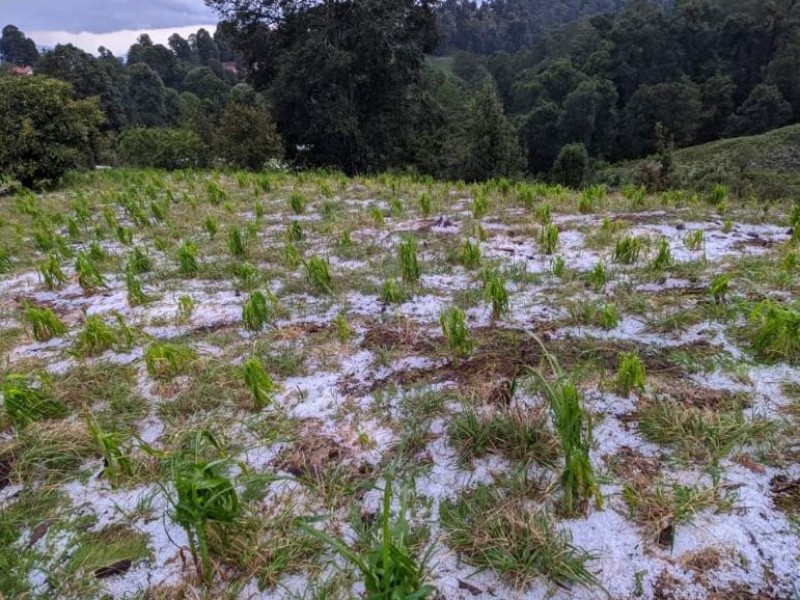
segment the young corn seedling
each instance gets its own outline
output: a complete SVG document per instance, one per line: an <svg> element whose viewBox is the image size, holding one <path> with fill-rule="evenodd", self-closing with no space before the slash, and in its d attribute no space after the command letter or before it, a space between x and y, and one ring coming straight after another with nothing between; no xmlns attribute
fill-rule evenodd
<svg viewBox="0 0 800 600"><path fill-rule="evenodd" d="M39 265L38 270L46 289L51 291L59 289L68 281L67 276L62 271L58 257L55 253L51 253L46 261Z"/></svg>
<svg viewBox="0 0 800 600"><path fill-rule="evenodd" d="M277 387L259 359L255 358L250 358L243 364L243 372L245 383L251 394L254 402L257 407L262 408L267 406L272 402L273 394L277 391Z"/></svg>
<svg viewBox="0 0 800 600"><path fill-rule="evenodd" d="M703 230L698 229L690 232L685 235L684 240L684 244L686 248L692 251L698 251L702 249L704 245L704 235Z"/></svg>
<svg viewBox="0 0 800 600"><path fill-rule="evenodd" d="M301 223L298 221L291 221L287 229L287 239L295 242L302 241L305 237L303 229Z"/></svg>
<svg viewBox="0 0 800 600"><path fill-rule="evenodd" d="M382 229L385 224L385 218L383 212L378 205L373 205L369 207L368 212L374 223L377 229Z"/></svg>
<svg viewBox="0 0 800 600"><path fill-rule="evenodd" d="M421 215L425 218L429 217L432 211L432 199L431 195L427 193L423 193L420 197L419 202L419 206Z"/></svg>
<svg viewBox="0 0 800 600"><path fill-rule="evenodd" d="M167 342L154 342L148 346L144 354L145 364L149 375L155 379L168 380L187 372L190 366L197 359L197 353L190 347L179 344Z"/></svg>
<svg viewBox="0 0 800 600"><path fill-rule="evenodd" d="M80 356L97 356L113 348L123 350L131 346L133 339L133 334L124 322L120 314L116 314L117 327L111 326L99 315L93 315L87 316L84 327L75 339L75 353Z"/></svg>
<svg viewBox="0 0 800 600"><path fill-rule="evenodd" d="M67 327L50 308L39 308L32 305L27 305L24 310L24 316L32 328L33 338L40 342L45 342L55 337L61 337L67 333Z"/></svg>
<svg viewBox="0 0 800 600"><path fill-rule="evenodd" d="M126 284L127 300L130 307L134 307L146 304L152 300L143 290L141 281L132 271L126 271Z"/></svg>
<svg viewBox="0 0 800 600"><path fill-rule="evenodd" d="M81 253L76 257L75 268L77 273L79 285L83 289L85 293L90 294L96 289L105 285L105 280L104 278L88 254Z"/></svg>
<svg viewBox="0 0 800 600"><path fill-rule="evenodd" d="M261 331L269 321L272 313L268 299L266 295L259 291L254 291L249 295L242 308L242 317L245 327L248 331L255 332Z"/></svg>
<svg viewBox="0 0 800 600"><path fill-rule="evenodd" d="M228 250L232 257L236 259L245 259L247 252L247 237L238 227L234 227L229 230L227 242Z"/></svg>
<svg viewBox="0 0 800 600"><path fill-rule="evenodd" d="M405 301L407 297L406 292L398 281L394 279L388 279L383 285L380 292L380 299L385 304L399 304Z"/></svg>
<svg viewBox="0 0 800 600"><path fill-rule="evenodd" d="M707 199L709 203L713 206L718 206L724 203L728 196L728 191L726 187L721 184L717 184L712 190Z"/></svg>
<svg viewBox="0 0 800 600"><path fill-rule="evenodd" d="M770 301L765 301L756 305L750 314L748 327L751 335L751 347L755 354L768 360L785 360L796 364L800 359L800 310L794 307L785 307Z"/></svg>
<svg viewBox="0 0 800 600"><path fill-rule="evenodd" d="M464 311L458 307L451 307L444 312L440 317L440 322L444 338L449 350L454 363L458 363L460 359L469 357L474 349L474 343L471 339L469 333L466 323L466 319Z"/></svg>
<svg viewBox="0 0 800 600"><path fill-rule="evenodd" d="M543 344L537 338L551 367L555 381L549 381L538 371L531 371L548 403L554 426L560 440L565 459L564 466L560 479L560 485L563 492L562 504L563 512L567 515L573 516L584 513L590 498L594 498L596 506L601 508L603 500L591 463L589 453L592 442L592 421L590 415L584 413L579 392L574 382L564 374L554 357L548 353Z"/></svg>
<svg viewBox="0 0 800 600"><path fill-rule="evenodd" d="M206 190L209 203L215 206L220 205L228 199L228 194L216 181L210 181L207 185Z"/></svg>
<svg viewBox="0 0 800 600"><path fill-rule="evenodd" d="M551 255L555 253L558 247L559 241L559 231L556 225L549 223L551 224L544 225L541 230L539 240L539 245L542 251L547 255Z"/></svg>
<svg viewBox="0 0 800 600"><path fill-rule="evenodd" d="M658 244L656 254L651 261L649 265L650 270L657 272L660 272L672 266L673 260L671 251L668 240L662 238Z"/></svg>
<svg viewBox="0 0 800 600"><path fill-rule="evenodd" d="M226 470L232 462L224 456L220 446L209 432L198 433L190 450L184 454L174 454L172 461L172 481L175 497L168 496L174 508L175 521L185 529L195 563L199 565L207 586L212 582L213 570L208 545L207 531L208 523L212 521L221 524L231 524L241 515L241 508L235 486L226 475ZM209 441L220 457L215 460L206 459Z"/></svg>
<svg viewBox="0 0 800 600"><path fill-rule="evenodd" d="M184 295L179 297L177 302L178 308L176 319L179 324L184 324L190 321L194 313L196 306L193 297Z"/></svg>
<svg viewBox="0 0 800 600"><path fill-rule="evenodd" d="M509 311L509 300L503 277L498 272L493 272L486 277L484 284L484 297L486 301L491 303L492 309L492 318L497 320Z"/></svg>
<svg viewBox="0 0 800 600"><path fill-rule="evenodd" d="M726 302L727 295L729 291L731 278L730 274L724 273L714 277L709 287L709 291L716 305L723 304Z"/></svg>
<svg viewBox="0 0 800 600"><path fill-rule="evenodd" d="M613 304L606 304L601 309L598 316L599 325L606 330L610 330L616 328L620 321L620 317L615 305Z"/></svg>
<svg viewBox="0 0 800 600"><path fill-rule="evenodd" d="M213 239L215 238L219 230L219 223L217 219L211 216L209 216L204 220L203 225L203 229L208 233L210 238Z"/></svg>
<svg viewBox="0 0 800 600"><path fill-rule="evenodd" d="M121 433L103 431L96 419L87 415L86 422L89 433L104 461L105 467L104 473L108 476L109 480L115 485L124 477L130 477L133 473L133 466L129 457L129 453L123 446Z"/></svg>
<svg viewBox="0 0 800 600"><path fill-rule="evenodd" d="M588 274L588 279L590 284L595 291L599 292L603 290L609 281L609 272L603 263L597 263L593 269Z"/></svg>
<svg viewBox="0 0 800 600"><path fill-rule="evenodd" d="M133 241L133 231L129 228L119 224L115 228L115 233L118 240L121 244L127 246L132 245Z"/></svg>
<svg viewBox="0 0 800 600"><path fill-rule="evenodd" d="M98 241L92 241L89 246L88 255L93 261L100 262L107 260L110 256L108 252L100 245Z"/></svg>
<svg viewBox="0 0 800 600"><path fill-rule="evenodd" d="M129 253L126 265L126 270L131 273L138 275L150 272L153 270L153 260L147 255L146 251L139 247L136 247Z"/></svg>
<svg viewBox="0 0 800 600"><path fill-rule="evenodd" d="M289 200L288 200L290 208L294 214L299 215L305 213L306 209L307 202L305 197L301 193L297 192L293 192L289 197Z"/></svg>
<svg viewBox="0 0 800 600"><path fill-rule="evenodd" d="M621 396L628 397L633 390L644 391L645 385L645 366L638 354L634 353L621 353L620 360L615 380L615 386L617 391Z"/></svg>
<svg viewBox="0 0 800 600"><path fill-rule="evenodd" d="M333 322L336 332L337 339L342 343L345 343L353 337L354 333L347 320L346 314L342 312L336 316Z"/></svg>
<svg viewBox="0 0 800 600"><path fill-rule="evenodd" d="M566 262L562 256L555 256L551 262L551 272L553 276L561 278L565 275L566 271Z"/></svg>
<svg viewBox="0 0 800 600"><path fill-rule="evenodd" d="M3 386L4 408L9 419L17 430L23 429L33 422L47 419L63 417L68 413L67 407L49 391L49 387L41 378L36 382L20 374L11 374L5 377Z"/></svg>
<svg viewBox="0 0 800 600"><path fill-rule="evenodd" d="M344 541L307 525L302 526L305 532L327 544L358 570L361 576L367 596L370 600L424 600L437 592L436 588L425 583L430 552L426 553L421 560L417 560L408 547L406 540L410 528L407 516L408 508L407 494L401 495L399 512L393 524L391 518L392 490L392 476L388 476L385 483L382 509L380 522L381 530L381 539L363 555L348 547Z"/></svg>
<svg viewBox="0 0 800 600"><path fill-rule="evenodd" d="M625 236L617 242L614 250L613 257L614 262L627 265L631 265L638 262L644 244L640 238L633 236Z"/></svg>
<svg viewBox="0 0 800 600"><path fill-rule="evenodd" d="M471 209L472 215L475 220L480 220L488 213L489 203L487 196L483 193L477 193L471 204Z"/></svg>
<svg viewBox="0 0 800 600"><path fill-rule="evenodd" d="M250 290L256 288L261 277L261 274L258 268L250 262L243 262L235 265L232 270L238 281L238 286L244 290Z"/></svg>
<svg viewBox="0 0 800 600"><path fill-rule="evenodd" d="M536 217L539 223L544 227L552 223L552 219L553 207L548 201L539 205L536 211Z"/></svg>
<svg viewBox="0 0 800 600"><path fill-rule="evenodd" d="M289 243L284 246L284 261L287 267L292 270L296 269L303 261L301 253L295 245L291 243Z"/></svg>
<svg viewBox="0 0 800 600"><path fill-rule="evenodd" d="M318 293L333 294L333 282L329 262L318 256L314 256L308 260L305 264L307 280Z"/></svg>
<svg viewBox="0 0 800 600"><path fill-rule="evenodd" d="M187 240L178 248L179 273L191 277L197 276L199 269L197 257L197 248L191 241Z"/></svg>
<svg viewBox="0 0 800 600"><path fill-rule="evenodd" d="M477 243L472 243L468 238L462 247L460 259L463 266L467 269L474 269L479 267L481 262L481 256L480 245Z"/></svg>
<svg viewBox="0 0 800 600"><path fill-rule="evenodd" d="M405 283L410 284L416 284L420 278L420 269L417 254L417 246L414 238L408 237L401 242L399 250L399 255L402 278Z"/></svg>
<svg viewBox="0 0 800 600"><path fill-rule="evenodd" d="M11 271L13 265L10 258L9 253L4 247L0 247L0 273L6 273Z"/></svg>

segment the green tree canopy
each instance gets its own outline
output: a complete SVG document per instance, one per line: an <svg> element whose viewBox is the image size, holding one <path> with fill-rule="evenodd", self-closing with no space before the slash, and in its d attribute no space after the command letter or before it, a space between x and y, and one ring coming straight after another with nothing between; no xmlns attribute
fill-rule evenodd
<svg viewBox="0 0 800 600"><path fill-rule="evenodd" d="M69 84L59 80L37 76L0 76L0 172L9 175L28 187L51 184L57 182L69 169L92 164L95 142L103 116L95 100L75 100Z"/></svg>

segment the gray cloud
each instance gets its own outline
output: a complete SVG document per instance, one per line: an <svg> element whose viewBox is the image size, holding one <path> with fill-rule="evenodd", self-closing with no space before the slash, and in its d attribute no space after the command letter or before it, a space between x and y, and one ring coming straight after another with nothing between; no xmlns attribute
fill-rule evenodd
<svg viewBox="0 0 800 600"><path fill-rule="evenodd" d="M117 31L166 28L216 22L218 16L200 0L0 0L0 27L11 22L24 31L60 30L75 33L83 32L104 33Z"/></svg>

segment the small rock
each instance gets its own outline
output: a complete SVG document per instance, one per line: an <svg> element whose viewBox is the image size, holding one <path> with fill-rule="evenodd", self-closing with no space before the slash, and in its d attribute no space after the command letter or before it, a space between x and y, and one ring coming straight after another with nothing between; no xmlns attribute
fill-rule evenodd
<svg viewBox="0 0 800 600"><path fill-rule="evenodd" d="M115 562L107 566L102 567L95 570L94 574L96 578L100 579L122 574L123 574L129 570L131 566L131 561L127 559L123 559Z"/></svg>

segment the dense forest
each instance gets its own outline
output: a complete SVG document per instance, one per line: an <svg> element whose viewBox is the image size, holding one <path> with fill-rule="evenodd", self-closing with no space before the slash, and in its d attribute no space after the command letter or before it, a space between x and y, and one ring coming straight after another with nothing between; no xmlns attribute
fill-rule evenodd
<svg viewBox="0 0 800 600"><path fill-rule="evenodd" d="M96 57L70 45L61 45L40 55L35 43L12 25L4 28L0 48L5 72L31 65L36 75L69 82L74 101L94 99L102 113L102 134L91 138L92 160L173 167L217 163L259 168L269 158L284 158L293 165L332 167L352 174L394 169L468 180L528 175L580 184L597 164L658 154L650 183L663 184L668 177L670 149L723 138L764 132L800 120L800 7L792 0L629 0L496 0L479 4L462 0L356 0L313 2L306 0L205 0L222 18L213 36L203 29L186 39L174 34L166 47L141 36L122 60L101 47Z"/></svg>

